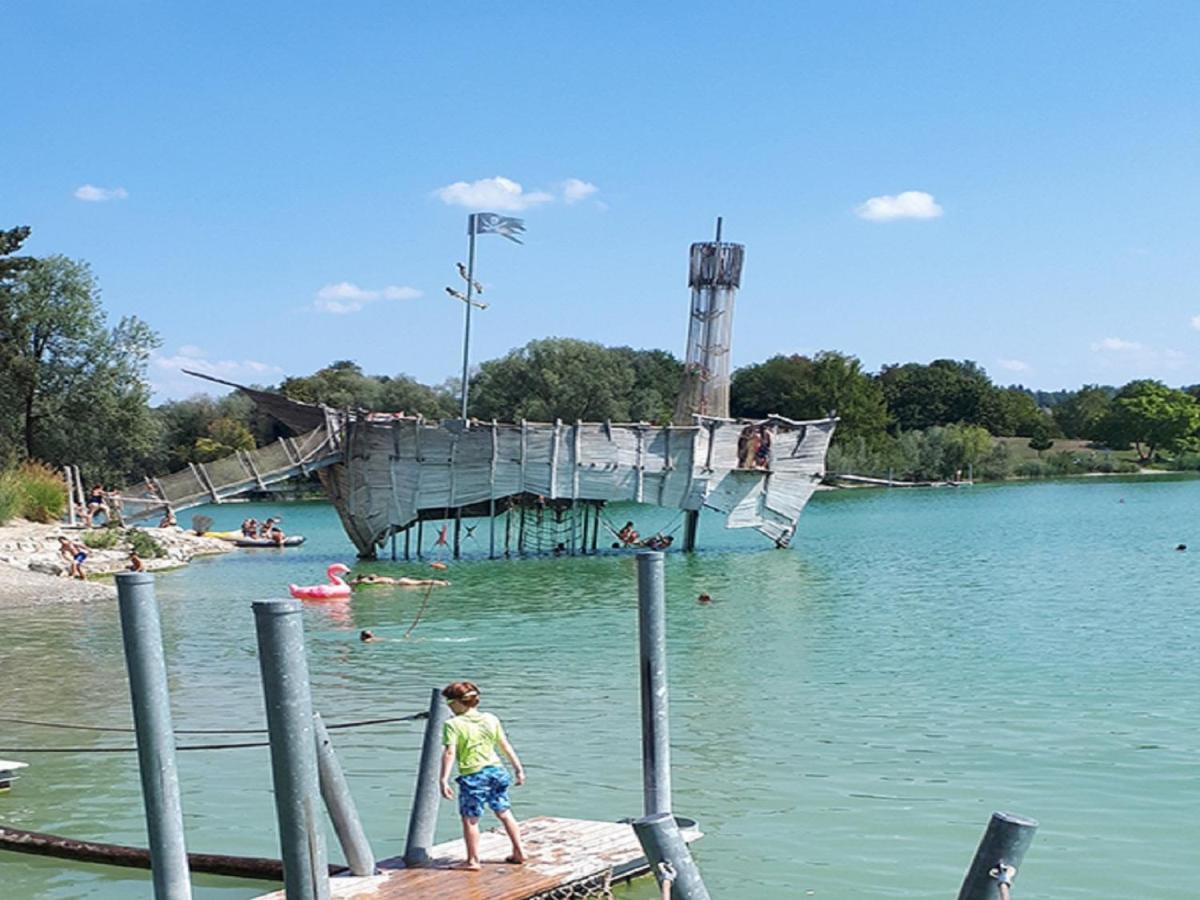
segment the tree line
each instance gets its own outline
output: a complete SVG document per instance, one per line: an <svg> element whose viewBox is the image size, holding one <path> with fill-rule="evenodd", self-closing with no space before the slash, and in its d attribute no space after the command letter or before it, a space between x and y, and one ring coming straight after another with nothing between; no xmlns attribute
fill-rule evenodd
<svg viewBox="0 0 1200 900"><path fill-rule="evenodd" d="M867 371L856 357L833 350L810 354L779 355L734 371L731 388L731 415L752 418L774 413L800 420L836 413L840 419L830 456L830 469L918 478L952 477L968 469L987 477L1131 466L1132 461L1112 454L1121 451L1143 464L1161 460L1200 469L1200 386L1176 388L1145 378L1118 387L1093 384L1053 393L997 384L974 361L945 359L884 365L878 372ZM280 427L239 393L217 398L201 395L151 406L146 366L160 339L136 316L108 324L95 278L86 263L59 256L36 258L20 254L29 228L0 230L0 469L28 460L81 466L93 479L117 482L146 472L159 474L267 443L281 435ZM479 365L471 378L470 415L487 420L670 421L683 373L683 363L668 351L616 347L565 338L539 339ZM298 400L344 408L420 414L432 419L457 416L460 385L456 378L431 386L405 375L370 375L350 360L340 360L310 374L263 386ZM1085 454L1077 444L1044 458L1042 454L1065 440L1091 442ZM1014 454L1013 447L1033 449L1036 460Z"/></svg>

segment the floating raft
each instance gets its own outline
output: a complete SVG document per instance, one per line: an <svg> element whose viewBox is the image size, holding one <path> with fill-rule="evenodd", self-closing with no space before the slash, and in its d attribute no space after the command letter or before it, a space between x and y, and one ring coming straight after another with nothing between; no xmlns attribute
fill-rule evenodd
<svg viewBox="0 0 1200 900"><path fill-rule="evenodd" d="M10 789L12 784L18 777L17 773L20 769L27 768L28 764L18 761L0 760L0 791L6 791Z"/></svg>
<svg viewBox="0 0 1200 900"><path fill-rule="evenodd" d="M520 866L502 862L512 849L504 832L498 828L481 834L482 871L474 872L451 868L465 859L465 847L461 839L431 847L432 863L422 868L405 868L400 857L380 862L381 875L363 877L341 876L330 878L331 900L431 900L448 897L457 900L527 900L576 885L599 888L609 879L628 879L648 872L648 864L631 825L625 824L542 816L520 822L528 862ZM282 890L261 896L258 900L284 900L286 894ZM688 842L700 838L699 831L683 831Z"/></svg>

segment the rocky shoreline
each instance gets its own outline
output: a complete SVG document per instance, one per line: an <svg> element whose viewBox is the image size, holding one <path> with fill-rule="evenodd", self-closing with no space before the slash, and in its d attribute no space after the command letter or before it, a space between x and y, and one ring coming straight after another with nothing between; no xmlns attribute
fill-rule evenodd
<svg viewBox="0 0 1200 900"><path fill-rule="evenodd" d="M111 579L92 580L97 576L109 575L128 569L130 546L124 536L110 549L88 549L88 558L83 567L89 579L84 581L67 577L68 565L59 552L59 535L83 544L87 530L58 524L39 524L21 520L16 520L0 528L0 609L68 602L85 602L114 599L117 593ZM140 530L152 537L166 553L163 557L144 560L147 570L160 570L185 565L196 556L228 552L234 548L230 542L215 538L201 537L179 528L145 528Z"/></svg>

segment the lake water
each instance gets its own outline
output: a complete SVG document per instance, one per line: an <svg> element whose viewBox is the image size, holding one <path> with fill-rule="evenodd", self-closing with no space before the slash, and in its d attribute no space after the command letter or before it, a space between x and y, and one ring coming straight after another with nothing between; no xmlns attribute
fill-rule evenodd
<svg viewBox="0 0 1200 900"><path fill-rule="evenodd" d="M992 810L1011 810L1042 822L1014 891L1020 898L1195 898L1200 827L1200 668L1196 660L1200 623L1200 481L1165 477L821 494L809 505L789 551L762 550L758 536L722 530L715 515L704 516L699 554L666 557L675 807L700 821L707 836L693 848L713 896L728 898L953 897ZM609 556L451 563L452 587L435 591L411 639L403 640L423 592L379 588L358 592L349 606L310 605L304 610L315 704L329 722L414 713L427 707L430 689L462 676L479 682L528 766L529 784L515 791L516 813L615 819L641 812L634 558ZM226 506L209 510L221 529L283 509L288 529L310 538L296 551L237 551L158 578L176 727L260 727L263 719L250 600L285 595L288 582L317 582L330 561L352 562L352 549L328 505ZM0 652L0 715L101 725L129 725L128 697L115 603L7 612ZM0 796L0 823L38 831L145 846L136 757L86 751L131 743L127 736L0 724L0 747L80 747L67 754L1 753L33 763L11 793ZM277 856L267 750L236 749L179 754L189 850ZM423 725L405 723L334 732L334 741L376 851L381 857L401 851ZM149 897L147 874L0 853L0 893L6 898ZM198 876L197 898L239 900L263 891L263 884ZM645 533L671 519L664 510L610 509L616 522L632 516ZM355 569L421 575L427 566L379 561ZM443 803L438 840L457 836L455 809ZM645 881L618 896L655 897ZM484 551L486 523L464 547ZM361 645L361 627L388 640Z"/></svg>

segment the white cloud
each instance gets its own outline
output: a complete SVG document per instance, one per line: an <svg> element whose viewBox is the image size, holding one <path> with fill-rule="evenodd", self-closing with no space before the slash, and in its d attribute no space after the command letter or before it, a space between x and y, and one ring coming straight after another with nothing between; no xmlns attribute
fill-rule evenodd
<svg viewBox="0 0 1200 900"><path fill-rule="evenodd" d="M186 369L241 383L260 383L282 373L282 367L256 360L210 360L203 349L193 345L186 345L178 348L175 355L169 356L153 353L150 360L152 389L157 399L168 399L184 397L198 393L220 391L218 387L184 374L181 370Z"/></svg>
<svg viewBox="0 0 1200 900"><path fill-rule="evenodd" d="M855 213L861 218L870 221L883 222L909 218L914 219L928 219L940 217L943 213L943 208L939 205L931 194L920 191L906 191L895 195L883 195L870 198L855 209Z"/></svg>
<svg viewBox="0 0 1200 900"><path fill-rule="evenodd" d="M1091 345L1091 349L1096 352L1112 351L1115 352L1125 352L1140 351L1144 349L1144 345L1138 342L1125 340L1120 338L1108 337Z"/></svg>
<svg viewBox="0 0 1200 900"><path fill-rule="evenodd" d="M567 205L571 205L584 199L593 194L597 193L599 189L596 185L577 178L569 178L561 186L562 193L564 201Z"/></svg>
<svg viewBox="0 0 1200 900"><path fill-rule="evenodd" d="M435 195L448 205L455 205L477 210L486 209L507 212L519 212L534 206L554 201L553 195L543 191L525 191L520 183L502 176L486 179L481 179L470 183L462 181L435 190Z"/></svg>
<svg viewBox="0 0 1200 900"><path fill-rule="evenodd" d="M422 292L414 288L403 286L388 286L381 289L364 289L353 283L345 282L327 284L317 292L314 304L318 310L335 314L345 314L359 311L369 303L382 299L389 300L403 300L414 299L422 296Z"/></svg>
<svg viewBox="0 0 1200 900"><path fill-rule="evenodd" d="M1000 359L998 362L1000 368L1008 371L1017 372L1027 372L1031 371L1031 367L1028 363L1021 360L1013 359Z"/></svg>
<svg viewBox="0 0 1200 900"><path fill-rule="evenodd" d="M1200 315L1196 315L1198 316L1193 316L1190 320L1192 327L1197 330L1200 330Z"/></svg>
<svg viewBox="0 0 1200 900"><path fill-rule="evenodd" d="M74 195L77 199L87 202L104 202L112 200L123 200L128 198L128 193L124 187L106 188L89 184L85 184L75 190Z"/></svg>

